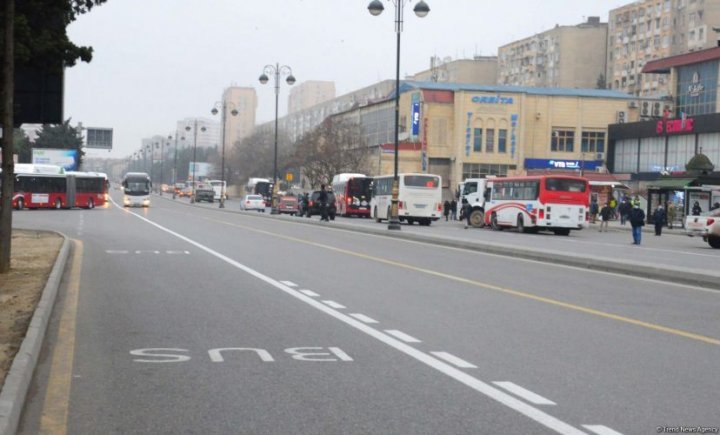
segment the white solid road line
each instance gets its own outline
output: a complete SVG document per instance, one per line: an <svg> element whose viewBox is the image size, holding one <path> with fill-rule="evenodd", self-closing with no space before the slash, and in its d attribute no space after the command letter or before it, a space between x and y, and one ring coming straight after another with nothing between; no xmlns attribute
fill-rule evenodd
<svg viewBox="0 0 720 435"><path fill-rule="evenodd" d="M421 343L421 340L415 338L398 330L385 330L384 332L393 336L407 343Z"/></svg>
<svg viewBox="0 0 720 435"><path fill-rule="evenodd" d="M346 307L338 303L331 300L323 300L322 302L331 307L331 308L340 309L345 309Z"/></svg>
<svg viewBox="0 0 720 435"><path fill-rule="evenodd" d="M304 289L299 291L306 295L312 297L319 297L320 295L310 290Z"/></svg>
<svg viewBox="0 0 720 435"><path fill-rule="evenodd" d="M353 313L349 315L353 317L356 319L368 324L372 324L379 323L378 321L367 316L363 314L357 313Z"/></svg>
<svg viewBox="0 0 720 435"><path fill-rule="evenodd" d="M294 283L290 281L281 281L279 282L290 287L297 287L297 284Z"/></svg>
<svg viewBox="0 0 720 435"><path fill-rule="evenodd" d="M583 425L584 428L599 435L623 435L623 434L607 427L602 425Z"/></svg>
<svg viewBox="0 0 720 435"><path fill-rule="evenodd" d="M301 301L324 313L409 356L468 387L558 433L565 435L587 435L583 431L539 409L534 407L495 387L474 377L443 361L367 325L339 311L332 309L324 304L290 287L185 236L158 224L133 211L121 209L141 220L196 247L236 268Z"/></svg>
<svg viewBox="0 0 720 435"><path fill-rule="evenodd" d="M539 405L556 405L556 403L531 391L511 382L503 381L497 381L492 383L534 404Z"/></svg>
<svg viewBox="0 0 720 435"><path fill-rule="evenodd" d="M430 352L431 354L448 362L460 368L476 368L478 367L464 360L449 353L445 352L441 352Z"/></svg>

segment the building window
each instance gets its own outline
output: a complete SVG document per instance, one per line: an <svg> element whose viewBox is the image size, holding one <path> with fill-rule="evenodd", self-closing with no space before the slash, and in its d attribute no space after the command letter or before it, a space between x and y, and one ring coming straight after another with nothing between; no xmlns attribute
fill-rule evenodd
<svg viewBox="0 0 720 435"><path fill-rule="evenodd" d="M582 136L581 151L585 153L585 152L596 153L601 153L605 151L604 147L605 141L605 133L601 132L583 131Z"/></svg>
<svg viewBox="0 0 720 435"><path fill-rule="evenodd" d="M574 152L574 130L558 128L553 129L551 144L551 151L566 152Z"/></svg>
<svg viewBox="0 0 720 435"><path fill-rule="evenodd" d="M507 142L507 130L505 129L499 129L498 132L498 152L501 153L505 153L507 152L506 148Z"/></svg>
<svg viewBox="0 0 720 435"><path fill-rule="evenodd" d="M487 163L475 164L465 163L463 166L463 179L472 178L481 178L490 175L507 176L509 171L513 171L517 169L517 165L495 164L485 164Z"/></svg>
<svg viewBox="0 0 720 435"><path fill-rule="evenodd" d="M482 152L482 129L480 128L475 128L474 130L473 143L473 151L476 152Z"/></svg>
<svg viewBox="0 0 720 435"><path fill-rule="evenodd" d="M495 129L486 129L486 152L490 153L495 151L494 150L494 137Z"/></svg>

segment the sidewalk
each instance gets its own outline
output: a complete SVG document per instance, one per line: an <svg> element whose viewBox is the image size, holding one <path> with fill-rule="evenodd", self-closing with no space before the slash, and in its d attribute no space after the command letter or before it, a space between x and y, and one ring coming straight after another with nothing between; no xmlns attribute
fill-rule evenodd
<svg viewBox="0 0 720 435"><path fill-rule="evenodd" d="M630 232L632 228L629 222L626 222L625 225L621 225L620 219L616 220L611 220L608 224L608 229L612 231L626 231ZM666 226L662 228L662 235L670 234L673 235L686 235L685 229L676 224L671 229ZM643 233L648 233L655 234L655 229L654 224L648 223L643 227ZM596 223L590 223L588 229L599 231L600 225L599 219Z"/></svg>

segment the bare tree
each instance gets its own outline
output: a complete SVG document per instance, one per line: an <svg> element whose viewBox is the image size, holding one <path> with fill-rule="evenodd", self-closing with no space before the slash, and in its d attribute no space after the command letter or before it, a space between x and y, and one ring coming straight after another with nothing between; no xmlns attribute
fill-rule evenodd
<svg viewBox="0 0 720 435"><path fill-rule="evenodd" d="M228 166L232 167L232 172L238 176L237 181L246 180L251 177L264 177L273 178L274 143L274 131L258 131L253 134L235 143L228 159ZM290 153L291 144L289 139L284 132L279 132L278 143L278 176L280 178L285 169L292 166L292 161Z"/></svg>
<svg viewBox="0 0 720 435"><path fill-rule="evenodd" d="M299 139L296 145L293 162L297 166L302 168L303 175L307 178L312 186L316 187L323 183L328 184L336 174L347 172L367 172L366 164L368 151L361 126L356 123L347 120L328 118L322 124Z"/></svg>

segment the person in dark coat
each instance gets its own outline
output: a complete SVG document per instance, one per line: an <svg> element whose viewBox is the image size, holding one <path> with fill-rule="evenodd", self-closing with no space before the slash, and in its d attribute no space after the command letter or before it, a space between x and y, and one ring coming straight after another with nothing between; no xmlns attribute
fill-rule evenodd
<svg viewBox="0 0 720 435"><path fill-rule="evenodd" d="M450 202L447 200L445 200L443 206L443 214L445 218L445 219L447 222L449 217L450 211Z"/></svg>
<svg viewBox="0 0 720 435"><path fill-rule="evenodd" d="M641 245L642 228L645 224L645 215L644 211L640 208L639 204L635 204L632 209L629 218L632 228L633 244L637 245Z"/></svg>
<svg viewBox="0 0 720 435"><path fill-rule="evenodd" d="M699 216L701 214L702 210L702 209L698 201L695 201L691 210L691 214L695 216Z"/></svg>
<svg viewBox="0 0 720 435"><path fill-rule="evenodd" d="M618 209L620 216L621 225L625 225L626 222L629 218L630 213L632 209L632 205L627 197L625 197L619 206Z"/></svg>
<svg viewBox="0 0 720 435"><path fill-rule="evenodd" d="M666 218L666 213L662 205L658 205L658 206L652 216L655 229L655 236L661 236L663 226L664 226Z"/></svg>
<svg viewBox="0 0 720 435"><path fill-rule="evenodd" d="M609 221L614 218L614 210L610 206L607 202L600 211L600 216L601 222L599 232L608 232Z"/></svg>
<svg viewBox="0 0 720 435"><path fill-rule="evenodd" d="M450 210L451 220L455 221L456 219L457 221L457 202L454 198L450 203Z"/></svg>
<svg viewBox="0 0 720 435"><path fill-rule="evenodd" d="M325 221L329 222L328 213L328 197L325 185L322 183L320 190L318 201L320 205L321 211L321 221Z"/></svg>

